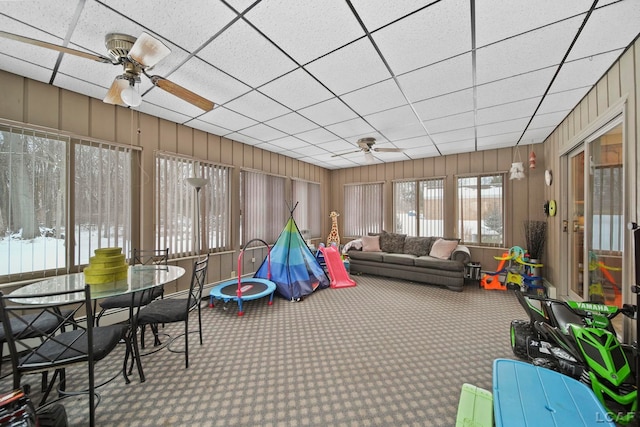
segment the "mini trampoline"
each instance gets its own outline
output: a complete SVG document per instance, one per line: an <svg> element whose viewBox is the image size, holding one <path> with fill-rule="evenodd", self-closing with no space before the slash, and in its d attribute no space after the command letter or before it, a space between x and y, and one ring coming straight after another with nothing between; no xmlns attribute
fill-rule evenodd
<svg viewBox="0 0 640 427"><path fill-rule="evenodd" d="M238 316L244 315L243 306L243 301L254 300L269 296L268 306L273 304L273 296L276 289L276 284L270 280L271 275L270 270L270 249L268 244L260 239L251 239L245 246L239 254L237 267L238 277L221 283L212 288L210 292L210 307L214 308L214 300L218 299L226 303L232 300L237 302L238 306ZM243 279L241 273L242 259L245 249L255 241L262 242L268 249L268 279L252 277Z"/></svg>

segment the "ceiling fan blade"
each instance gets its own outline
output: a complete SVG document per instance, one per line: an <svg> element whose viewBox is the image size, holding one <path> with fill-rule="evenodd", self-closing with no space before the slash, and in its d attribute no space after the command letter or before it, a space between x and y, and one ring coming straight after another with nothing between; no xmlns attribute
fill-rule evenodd
<svg viewBox="0 0 640 427"><path fill-rule="evenodd" d="M378 152L402 152L403 150L404 149L396 148L372 148L373 151Z"/></svg>
<svg viewBox="0 0 640 427"><path fill-rule="evenodd" d="M213 109L215 103L187 89L162 77L153 75L155 76L150 76L151 82L156 86L192 104L205 111L209 111Z"/></svg>
<svg viewBox="0 0 640 427"><path fill-rule="evenodd" d="M46 48L92 60L103 63L113 64L112 60L107 57L77 50L47 42L3 31L0 31L0 37L37 46Z"/></svg>
<svg viewBox="0 0 640 427"><path fill-rule="evenodd" d="M171 53L171 51L164 43L148 34L143 32L136 40L129 52L128 56L136 62L146 68L151 68Z"/></svg>
<svg viewBox="0 0 640 427"><path fill-rule="evenodd" d="M130 83L127 79L122 78L121 76L117 76L114 80L103 101L106 103L123 106L127 106L124 102L121 97L121 92L128 87Z"/></svg>

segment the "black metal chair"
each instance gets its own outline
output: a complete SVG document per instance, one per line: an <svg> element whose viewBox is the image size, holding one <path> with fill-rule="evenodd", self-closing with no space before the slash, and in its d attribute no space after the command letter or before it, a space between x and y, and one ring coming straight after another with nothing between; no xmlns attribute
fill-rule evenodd
<svg viewBox="0 0 640 427"><path fill-rule="evenodd" d="M158 324L184 322L185 328L184 332L185 342L185 368L188 368L188 352L189 316L190 312L197 309L198 315L198 328L200 343L202 345L202 334L201 303L203 288L206 278L209 256L208 254L204 259L197 260L194 265L189 291L187 298L174 298L156 299L140 309L135 319L133 331L134 335L134 341L133 346L137 345L137 339L136 335L139 328L149 325L153 328Z"/></svg>
<svg viewBox="0 0 640 427"><path fill-rule="evenodd" d="M35 295L13 296L0 294L0 313L6 341L9 349L13 375L13 389L19 389L23 375L48 371L55 371L42 398L40 405L45 403L56 381L59 377L59 392L64 396L66 376L65 369L72 364L85 363L88 369L88 390L90 409L90 426L95 425L95 403L96 399L94 371L94 364L107 356L123 339L127 346L127 354L132 354L132 347L127 335L128 325L120 324L101 327L94 327L90 288L87 284L84 289L60 291L44 294ZM46 315L57 319L58 326L53 330L42 328L41 321ZM122 367L124 379L129 383L126 371L126 357ZM86 321L78 321L82 313L86 313ZM70 324L74 325L72 330L64 330ZM38 304L33 304L33 298L38 298ZM17 333L17 324L23 332ZM39 336L42 341L32 339Z"/></svg>
<svg viewBox="0 0 640 427"><path fill-rule="evenodd" d="M163 298L164 290L164 286L159 286L148 292L139 292L132 295L128 294L109 297L102 300L99 303L101 309L96 318L96 325L98 325L102 317L107 310L114 309L123 309L133 307L135 308L146 305L158 298ZM169 248L158 250L145 250L133 249L131 261L132 265L140 264L147 265L167 265L169 256ZM142 334L142 342L144 348L144 334Z"/></svg>

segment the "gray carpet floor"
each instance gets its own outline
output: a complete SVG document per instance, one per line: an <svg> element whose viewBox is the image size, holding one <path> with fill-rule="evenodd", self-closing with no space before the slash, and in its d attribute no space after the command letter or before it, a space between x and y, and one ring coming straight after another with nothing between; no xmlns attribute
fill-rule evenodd
<svg viewBox="0 0 640 427"><path fill-rule="evenodd" d="M470 283L461 294L439 287L371 276L355 276L357 287L319 290L301 302L292 302L276 297L271 307L265 299L245 302L245 316L238 317L236 303L218 303L212 310L203 303L203 323L204 345L199 345L197 334L190 334L190 367L184 369L184 355L165 349L142 358L147 381L141 384L134 369L131 384L126 384L121 376L99 388L101 398L96 417L98 426L454 426L461 385L466 382L491 390L493 359L513 357L509 342L509 324L512 319L523 319L526 315L512 294L504 291L485 291ZM85 395L63 399L71 427L88 425L88 400ZM112 377L120 369L124 352L123 347L96 365L98 381ZM86 369L74 368L68 372L68 389L86 384ZM166 325L163 332L177 337L183 329L182 324ZM27 375L24 380L37 392L40 377ZM184 338L178 337L172 344L173 349L184 348ZM192 312L190 330L197 327L197 315ZM6 378L0 385L7 391L12 386Z"/></svg>

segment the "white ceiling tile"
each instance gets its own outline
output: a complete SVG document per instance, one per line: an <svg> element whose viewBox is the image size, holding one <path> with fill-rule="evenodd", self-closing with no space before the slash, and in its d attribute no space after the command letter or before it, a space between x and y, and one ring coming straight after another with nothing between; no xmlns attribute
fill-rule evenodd
<svg viewBox="0 0 640 427"><path fill-rule="evenodd" d="M306 66L306 69L334 93L339 95L391 78L390 73L367 37L348 45L321 58Z"/></svg>
<svg viewBox="0 0 640 427"><path fill-rule="evenodd" d="M294 112L270 120L264 123L287 134L294 134L310 130L318 127L319 126L299 114Z"/></svg>
<svg viewBox="0 0 640 427"><path fill-rule="evenodd" d="M454 58L398 76L399 85L411 102L417 102L430 98L472 87L473 83L471 54L465 54Z"/></svg>
<svg viewBox="0 0 640 427"><path fill-rule="evenodd" d="M397 125L387 126L389 127L380 128L380 132L388 139L392 141L417 137L426 136L427 134L422 124L417 122L411 124Z"/></svg>
<svg viewBox="0 0 640 427"><path fill-rule="evenodd" d="M140 106L133 108L132 109L157 117L176 123L183 123L189 120L190 117L175 111L167 109L149 102L143 102Z"/></svg>
<svg viewBox="0 0 640 427"><path fill-rule="evenodd" d="M186 50L192 52L200 46L237 16L237 15L221 2L205 0L190 0L187 8L176 8L175 0L154 0L152 8L147 2L132 2L128 0L109 0L109 6L122 10L126 10L128 18L139 23L144 27L161 29L159 35ZM197 13L190 12L197 9Z"/></svg>
<svg viewBox="0 0 640 427"><path fill-rule="evenodd" d="M465 113L453 115L423 122L428 131L432 134L437 133L470 127L474 126L474 112L467 112Z"/></svg>
<svg viewBox="0 0 640 427"><path fill-rule="evenodd" d="M407 104L407 102L395 81L391 79L386 80L343 95L342 98L349 106L362 116L401 106Z"/></svg>
<svg viewBox="0 0 640 427"><path fill-rule="evenodd" d="M265 121L285 114L291 111L260 93L256 91L251 92L225 104L225 107L244 115L259 121Z"/></svg>
<svg viewBox="0 0 640 427"><path fill-rule="evenodd" d="M328 152L334 153L338 153L348 151L353 151L359 149L356 145L344 140L340 139L341 140L336 140L328 142L317 144L320 147L324 149Z"/></svg>
<svg viewBox="0 0 640 427"><path fill-rule="evenodd" d="M226 0L227 3L234 9L238 12L240 13L244 12L247 8L255 3L255 0Z"/></svg>
<svg viewBox="0 0 640 427"><path fill-rule="evenodd" d="M514 146L517 142L521 135L521 132L513 132L504 134L481 137L477 138L478 149L484 149L482 150ZM521 154L523 159L527 155L526 154Z"/></svg>
<svg viewBox="0 0 640 427"><path fill-rule="evenodd" d="M474 139L466 139L468 140L463 140L445 144L440 144L438 147L440 151L443 155L455 154L460 153L466 153L475 151L476 144Z"/></svg>
<svg viewBox="0 0 640 427"><path fill-rule="evenodd" d="M61 3L48 0L31 0L27 2L23 1L0 1L2 13L0 16L0 28L5 31L22 35L57 44L61 44L63 39L71 26L76 9L76 1L70 1ZM29 34L24 33L25 24L19 24L19 21L27 23L31 26ZM4 17L9 17L14 19L7 19ZM57 38L49 36L51 35L56 36ZM50 35L44 35L48 32Z"/></svg>
<svg viewBox="0 0 640 427"><path fill-rule="evenodd" d="M352 3L368 30L373 31L385 25L427 5L436 2L433 0L405 0L401 1L375 0L352 0Z"/></svg>
<svg viewBox="0 0 640 427"><path fill-rule="evenodd" d="M527 99L521 101L517 101L485 108L478 109L476 117L476 123L480 125L498 122L504 120L508 120L526 117L531 117L538 105L542 97L537 97L533 98Z"/></svg>
<svg viewBox="0 0 640 427"><path fill-rule="evenodd" d="M310 120L323 126L329 125L351 119L357 116L352 110L339 100L336 97L331 99L303 109L297 110L300 114L306 117Z"/></svg>
<svg viewBox="0 0 640 427"><path fill-rule="evenodd" d="M216 107L211 111L206 113L200 117L200 120L210 124L234 131L240 130L254 125L258 122L248 117L242 115L223 107Z"/></svg>
<svg viewBox="0 0 640 427"><path fill-rule="evenodd" d="M297 110L315 104L333 97L333 94L323 86L303 69L299 68L277 79L262 86L259 90L263 93L292 109Z"/></svg>
<svg viewBox="0 0 640 427"><path fill-rule="evenodd" d="M216 135L223 136L232 132L229 129L206 122L199 119L196 119L189 122L188 124L193 127L200 130L211 133L211 134Z"/></svg>
<svg viewBox="0 0 640 427"><path fill-rule="evenodd" d="M99 85L84 81L72 76L68 76L62 73L58 73L54 82L56 86L75 92L81 90L86 95L96 99L103 100L107 92L107 89ZM147 100L147 96L142 101L144 102Z"/></svg>
<svg viewBox="0 0 640 427"><path fill-rule="evenodd" d="M543 68L560 64L573 39L575 33L579 28L582 22L581 18L573 18L553 25L547 26L476 50L477 66L477 83L481 84Z"/></svg>
<svg viewBox="0 0 640 427"><path fill-rule="evenodd" d="M568 60L587 57L599 53L613 50L626 48L628 44L636 38L639 32L640 12L640 2L636 0L618 2L604 7L600 7L593 12L569 55Z"/></svg>
<svg viewBox="0 0 640 427"><path fill-rule="evenodd" d="M364 36L364 32L351 12L346 2L327 2L323 1L309 2L293 2L286 0L273 0L261 2L244 16L277 45L287 52L300 64L304 64L360 37Z"/></svg>
<svg viewBox="0 0 640 427"><path fill-rule="evenodd" d="M239 132L234 132L227 135L226 136L226 137L233 140L253 146L257 146L261 144L263 142L247 135L245 135Z"/></svg>
<svg viewBox="0 0 640 427"><path fill-rule="evenodd" d="M580 87L591 87L600 79L622 52L622 50L618 50L586 58L565 63L560 70L550 90L551 93L559 92Z"/></svg>
<svg viewBox="0 0 640 427"><path fill-rule="evenodd" d="M305 156L318 156L328 154L328 152L320 146L312 144L310 144L303 147L296 148L292 148L292 150L301 154Z"/></svg>
<svg viewBox="0 0 640 427"><path fill-rule="evenodd" d="M442 144L471 139L475 138L475 132L473 128L465 128L467 129L462 129L434 134L430 136L438 147L441 143Z"/></svg>
<svg viewBox="0 0 640 427"><path fill-rule="evenodd" d="M422 147L406 149L404 152L404 154L413 159L426 158L433 157L441 155L440 154L435 146L431 144L432 145L427 145Z"/></svg>
<svg viewBox="0 0 640 427"><path fill-rule="evenodd" d="M241 81L252 87L257 87L282 75L296 68L296 64L288 58L274 45L243 21L237 21L228 29L200 51L198 56L218 68L234 76Z"/></svg>
<svg viewBox="0 0 640 427"><path fill-rule="evenodd" d="M32 79L38 81L48 83L52 74L52 70L30 63L0 53L0 69L14 74ZM1 44L0 42L0 50L2 50Z"/></svg>
<svg viewBox="0 0 640 427"><path fill-rule="evenodd" d="M312 130L296 134L295 137L300 139L311 144L318 144L328 142L336 139L336 135L328 131L323 128L318 128Z"/></svg>
<svg viewBox="0 0 640 427"><path fill-rule="evenodd" d="M475 2L476 22L476 46L479 47L520 34L575 15L587 11L592 4L592 0L574 0L570 1L544 0L531 1L527 0L491 0L490 2L482 1Z"/></svg>
<svg viewBox="0 0 640 427"><path fill-rule="evenodd" d="M56 51L4 38L0 38L0 54L7 57L12 64L5 63L4 59L0 64L0 68L11 71L8 67L10 66L14 69L28 69L28 63L44 68L53 69L59 55ZM0 27L4 31L41 40L58 45L62 44L62 39L50 35L41 31L29 27L23 24L6 18L0 14ZM26 63L23 65L18 65L18 61ZM33 72L38 75L42 70ZM22 2L12 2L11 4L18 4ZM16 61L11 60L15 57ZM22 75L29 77L25 74Z"/></svg>
<svg viewBox="0 0 640 427"><path fill-rule="evenodd" d="M419 116L423 121L469 111L473 111L474 107L473 96L473 89L466 89L464 90L417 102L414 105L415 109Z"/></svg>
<svg viewBox="0 0 640 427"><path fill-rule="evenodd" d="M528 143L541 143L554 131L557 126L553 125L555 126L542 127L534 129L529 129L523 134L522 141Z"/></svg>
<svg viewBox="0 0 640 427"><path fill-rule="evenodd" d="M477 137L483 137L497 135L514 132L518 132L522 133L529 122L529 117L526 118L516 119L499 122L483 125L477 126Z"/></svg>
<svg viewBox="0 0 640 427"><path fill-rule="evenodd" d="M264 141L271 141L286 136L286 134L278 130L261 123L256 125L246 128L241 131L242 134L249 136L257 140Z"/></svg>
<svg viewBox="0 0 640 427"><path fill-rule="evenodd" d="M406 153L408 149L415 149L429 147L435 150L433 143L426 135L417 137L399 140L394 140L394 145L399 148L403 149Z"/></svg>
<svg viewBox="0 0 640 427"><path fill-rule="evenodd" d="M365 116L365 120L377 129L383 129L392 128L400 126L413 125L420 123L418 119L413 112L410 106L407 105L383 111Z"/></svg>
<svg viewBox="0 0 640 427"><path fill-rule="evenodd" d="M381 50L382 54L387 60L393 72L397 75L470 51L471 47L470 18L470 3L466 0L451 0L431 5L423 10L374 33L373 38Z"/></svg>
<svg viewBox="0 0 640 427"><path fill-rule="evenodd" d="M152 88L154 89L148 91L143 97L143 103L150 102L159 105L163 105L170 106L170 109L190 117L194 117L204 113L204 111L198 107L183 100L157 87Z"/></svg>
<svg viewBox="0 0 640 427"><path fill-rule="evenodd" d="M360 118L356 118L342 122L332 125L327 126L326 129L327 129L336 135L343 138L350 138L355 136L364 134L374 132L374 128L364 120Z"/></svg>
<svg viewBox="0 0 640 427"><path fill-rule="evenodd" d="M286 136L269 142L271 146L272 145L286 150L306 150L311 148L312 146L306 142L301 140L298 138L290 136Z"/></svg>
<svg viewBox="0 0 640 427"><path fill-rule="evenodd" d="M564 119L570 112L570 110L565 110L551 113L543 114L538 113L532 120L528 128L528 129L532 130L540 128L544 128L552 126L554 127L561 123Z"/></svg>
<svg viewBox="0 0 640 427"><path fill-rule="evenodd" d="M546 96L541 104L537 114L543 114L569 110L573 109L584 96L588 92L589 88L582 87L584 88L579 88L562 92L551 93Z"/></svg>
<svg viewBox="0 0 640 427"><path fill-rule="evenodd" d="M480 85L477 88L477 108L483 108L498 105L521 100L542 96L549 84L555 72L554 67L545 69L501 80L496 82Z"/></svg>
<svg viewBox="0 0 640 427"><path fill-rule="evenodd" d="M392 162L408 160L408 156L402 152L374 152L373 154L375 158L385 163Z"/></svg>

